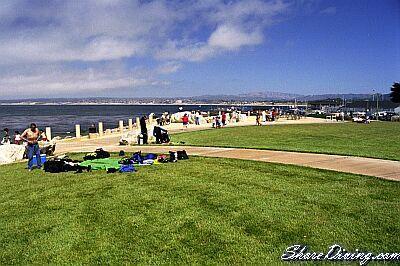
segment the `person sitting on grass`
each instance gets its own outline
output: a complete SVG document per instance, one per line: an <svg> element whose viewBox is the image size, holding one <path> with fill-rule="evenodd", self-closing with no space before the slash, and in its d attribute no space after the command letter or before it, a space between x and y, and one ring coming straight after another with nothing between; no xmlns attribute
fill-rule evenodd
<svg viewBox="0 0 400 266"><path fill-rule="evenodd" d="M42 167L40 154L40 150L38 142L40 138L40 132L35 123L31 123L30 128L26 129L22 134L21 137L22 140L27 142L28 143L27 147L28 165L28 170L31 171L33 167L33 157L36 156L37 166L39 169Z"/></svg>

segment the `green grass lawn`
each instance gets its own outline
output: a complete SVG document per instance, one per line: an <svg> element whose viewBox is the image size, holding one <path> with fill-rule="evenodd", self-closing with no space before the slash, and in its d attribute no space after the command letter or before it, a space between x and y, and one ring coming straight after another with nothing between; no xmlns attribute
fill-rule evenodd
<svg viewBox="0 0 400 266"><path fill-rule="evenodd" d="M206 146L233 147L266 149L292 151L310 152L358 156L396 160L400 160L400 123L386 122L374 122L368 125L352 123L328 124L279 125L258 126L226 128L215 130L207 130L174 134L172 137L172 142L185 142L185 145Z"/></svg>
<svg viewBox="0 0 400 266"><path fill-rule="evenodd" d="M24 164L0 166L0 264L87 263L105 263L180 264L195 263L208 264L213 263L270 264L278 261L287 246L297 243L307 244L315 251L325 251L331 244L339 243L349 250L359 249L377 252L400 250L400 200L400 183L368 177L286 165L229 159L218 159L197 157L186 161L140 168L139 172L131 174L107 174L101 171L81 174L68 173L48 174L38 170L28 173Z"/></svg>

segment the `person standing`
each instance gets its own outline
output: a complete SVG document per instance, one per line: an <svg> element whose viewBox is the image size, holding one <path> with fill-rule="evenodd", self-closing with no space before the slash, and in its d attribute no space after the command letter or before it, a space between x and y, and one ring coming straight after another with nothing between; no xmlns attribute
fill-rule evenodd
<svg viewBox="0 0 400 266"><path fill-rule="evenodd" d="M263 110L262 113L262 122L265 123L267 122L267 117L266 110Z"/></svg>
<svg viewBox="0 0 400 266"><path fill-rule="evenodd" d="M147 118L146 116L142 116L140 119L140 123L141 133L143 137L143 144L148 144L148 134L146 122Z"/></svg>
<svg viewBox="0 0 400 266"><path fill-rule="evenodd" d="M195 117L195 123L196 125L200 125L200 113L198 112L196 112Z"/></svg>
<svg viewBox="0 0 400 266"><path fill-rule="evenodd" d="M4 132L4 136L2 140L1 139L1 144L3 145L12 143L11 142L11 138L9 134L9 130L10 129L6 128L2 131Z"/></svg>
<svg viewBox="0 0 400 266"><path fill-rule="evenodd" d="M225 126L226 124L226 113L224 112L222 112L221 120L222 122L222 126Z"/></svg>
<svg viewBox="0 0 400 266"><path fill-rule="evenodd" d="M257 110L256 117L256 124L257 126L261 126L260 119L260 114Z"/></svg>
<svg viewBox="0 0 400 266"><path fill-rule="evenodd" d="M27 142L28 143L27 147L28 161L28 167L29 171L31 171L33 167L33 157L36 156L37 163L37 167L40 169L42 165L41 161L39 144L38 143L40 136L40 132L35 123L31 123L30 128L26 129L21 135L21 139Z"/></svg>
<svg viewBox="0 0 400 266"><path fill-rule="evenodd" d="M15 131L14 134L14 144L19 145L23 144L22 143L21 135L19 131Z"/></svg>
<svg viewBox="0 0 400 266"><path fill-rule="evenodd" d="M272 117L272 121L275 121L276 119L276 113L275 109L272 109L271 115Z"/></svg>

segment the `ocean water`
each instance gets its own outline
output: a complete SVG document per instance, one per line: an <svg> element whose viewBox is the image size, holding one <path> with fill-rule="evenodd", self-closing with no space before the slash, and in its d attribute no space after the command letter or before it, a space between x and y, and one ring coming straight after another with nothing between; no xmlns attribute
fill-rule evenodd
<svg viewBox="0 0 400 266"><path fill-rule="evenodd" d="M126 125L129 118L135 119L145 114L155 113L156 115L160 115L164 112L168 112L172 113L179 112L180 106L183 111L190 111L194 110L207 111L216 111L219 109L229 108L231 106L195 105L103 105L0 105L0 129L9 128L12 135L15 129L21 131L27 128L32 121L37 124L39 128L44 130L48 126L52 127L52 136L61 136L74 135L75 125L80 123L82 132L85 132L91 124L96 124L102 121L105 129L118 128L118 120L123 120Z"/></svg>

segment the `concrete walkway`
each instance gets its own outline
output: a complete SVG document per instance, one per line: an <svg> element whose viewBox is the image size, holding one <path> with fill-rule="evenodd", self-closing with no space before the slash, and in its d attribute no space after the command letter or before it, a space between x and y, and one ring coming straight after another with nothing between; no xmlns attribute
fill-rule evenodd
<svg viewBox="0 0 400 266"><path fill-rule="evenodd" d="M211 157L230 158L279 163L305 166L314 168L332 170L342 172L372 176L390 180L400 181L400 162L394 161L356 157L294 152L277 151L250 149L228 148L204 147L180 146L161 145L159 146L121 146L113 144L106 144L99 141L90 141L88 142L83 142L78 146L67 145L63 144L57 150L58 153L73 152L93 152L96 148L101 147L110 152L117 152L121 150L128 152L133 152L141 150L142 152L167 153L171 150L173 151L185 149L189 155L194 155Z"/></svg>

